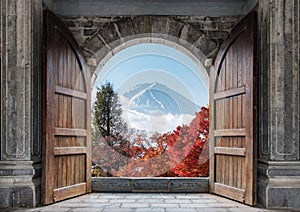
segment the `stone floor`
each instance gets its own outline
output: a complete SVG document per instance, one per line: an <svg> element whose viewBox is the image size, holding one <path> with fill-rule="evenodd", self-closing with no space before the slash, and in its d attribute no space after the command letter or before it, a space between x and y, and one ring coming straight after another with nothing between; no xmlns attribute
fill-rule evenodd
<svg viewBox="0 0 300 212"><path fill-rule="evenodd" d="M27 211L36 212L40 211L43 212L47 211L52 212L71 212L75 211L102 212L156 212L203 212L201 211L210 212L210 211L217 212L255 212L276 211L250 207L215 195L207 194L182 194L144 193L92 193L51 205L33 209L11 210L4 210L7 211Z"/></svg>

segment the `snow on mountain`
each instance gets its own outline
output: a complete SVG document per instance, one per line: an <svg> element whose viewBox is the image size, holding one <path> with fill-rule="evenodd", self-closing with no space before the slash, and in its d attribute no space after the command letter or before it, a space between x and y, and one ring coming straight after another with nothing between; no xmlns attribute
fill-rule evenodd
<svg viewBox="0 0 300 212"><path fill-rule="evenodd" d="M174 130L178 125L187 124L195 117L195 113L201 108L182 95L163 85L158 83L144 83L136 86L130 90L120 95L120 99L123 110L123 116L130 127L148 131L166 132Z"/></svg>
<svg viewBox="0 0 300 212"><path fill-rule="evenodd" d="M200 108L200 107L185 97L171 89L161 84L157 83L147 83L138 85L129 91L122 95L128 100L128 109L133 110L146 114L150 114L154 111L159 111L164 114L170 113L175 115L188 114L194 115Z"/></svg>

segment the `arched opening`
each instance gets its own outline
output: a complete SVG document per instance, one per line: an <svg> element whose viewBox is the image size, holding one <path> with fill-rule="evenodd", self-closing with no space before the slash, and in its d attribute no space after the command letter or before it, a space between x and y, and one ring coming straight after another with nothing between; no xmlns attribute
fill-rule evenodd
<svg viewBox="0 0 300 212"><path fill-rule="evenodd" d="M182 46L161 39L159 43L143 43L129 42L126 48L117 48L117 53L109 58L104 58L99 64L93 77L92 99L93 111L92 119L93 141L92 159L94 176L103 177L193 177L208 176L208 84L209 80L208 74L197 57L192 53ZM116 98L111 98L111 103L121 105L117 108L112 106L109 112L100 107L106 104L104 99L110 86ZM113 121L124 124L111 124L108 129L107 123Z"/></svg>

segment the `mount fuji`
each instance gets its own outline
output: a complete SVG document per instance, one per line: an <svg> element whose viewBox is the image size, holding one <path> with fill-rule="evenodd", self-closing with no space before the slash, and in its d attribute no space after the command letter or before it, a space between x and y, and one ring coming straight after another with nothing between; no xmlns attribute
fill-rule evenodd
<svg viewBox="0 0 300 212"><path fill-rule="evenodd" d="M125 111L125 118L130 126L136 128L148 131L167 131L175 129L179 125L186 124L190 121L195 117L195 113L199 111L200 107L182 95L166 86L159 83L145 83L137 85L130 90L122 94L120 99L123 106L123 117Z"/></svg>

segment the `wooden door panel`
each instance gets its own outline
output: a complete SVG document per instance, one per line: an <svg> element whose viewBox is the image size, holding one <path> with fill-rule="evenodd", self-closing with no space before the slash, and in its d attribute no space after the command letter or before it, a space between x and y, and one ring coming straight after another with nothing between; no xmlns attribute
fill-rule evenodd
<svg viewBox="0 0 300 212"><path fill-rule="evenodd" d="M257 90L256 79L257 71L255 67L256 33L255 22L256 24L256 14L253 12L243 19L233 31L221 47L211 71L210 84L210 143L211 147L210 152L210 188L212 192L231 198L253 206L256 202L256 189L255 185L256 175L256 167L255 163L256 157L257 116L256 107L257 101L256 96Z"/></svg>
<svg viewBox="0 0 300 212"><path fill-rule="evenodd" d="M48 204L82 194L90 192L91 188L90 165L90 88L90 74L85 64L85 62L74 39L68 30L64 25L55 15L48 11L44 13L45 25L45 64L44 73L45 77L44 90L44 129L43 152L43 178L42 200L43 204Z"/></svg>

